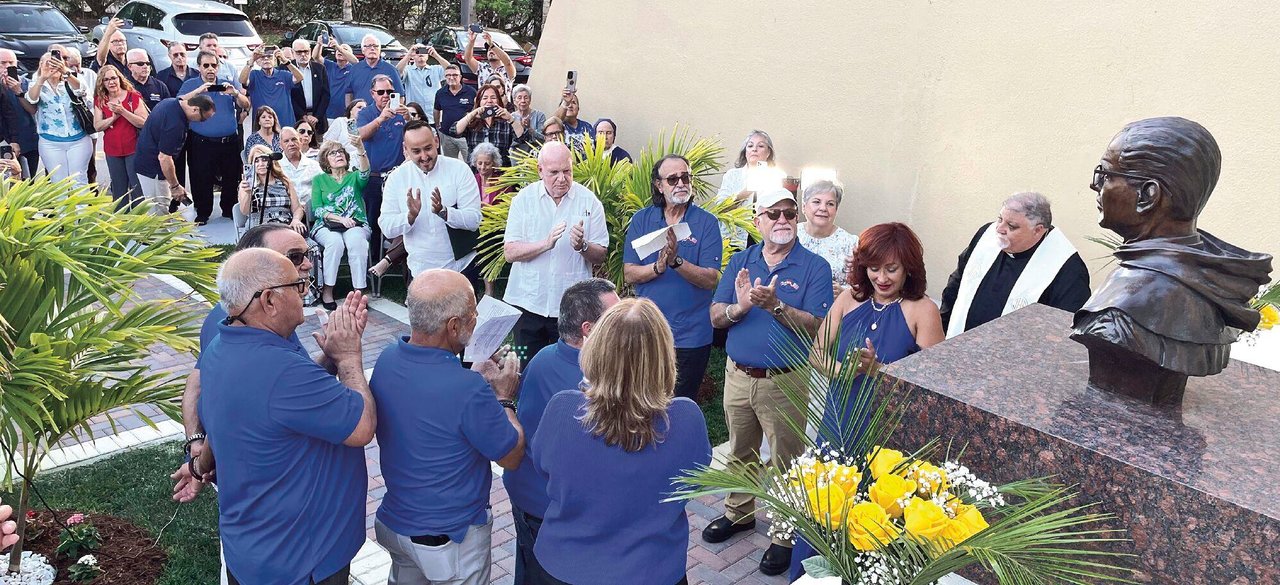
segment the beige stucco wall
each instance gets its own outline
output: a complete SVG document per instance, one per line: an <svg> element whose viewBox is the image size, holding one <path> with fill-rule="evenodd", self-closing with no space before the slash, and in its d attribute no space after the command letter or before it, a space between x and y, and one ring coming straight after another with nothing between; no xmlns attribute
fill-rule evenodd
<svg viewBox="0 0 1280 585"><path fill-rule="evenodd" d="M841 226L856 232L881 221L904 221L919 231L926 248L931 294L938 294L959 253L978 226L995 216L1002 198L1017 190L1040 190L1054 202L1055 221L1079 247L1092 269L1101 269L1103 250L1083 238L1102 234L1088 180L1107 142L1127 121L1159 115L1179 115L1199 121L1214 133L1224 153L1223 173L1216 192L1201 218L1201 227L1248 249L1280 254L1280 91L1280 12L1273 3L1223 3L1198 1L1038 2L707 0L554 0L541 41L532 82L536 107L552 109L568 69L577 69L584 118L613 117L621 127L619 143L635 153L656 132L679 121L721 138L734 157L749 128L770 131L782 167L797 176L803 166L834 167L848 191L840 216Z"/></svg>

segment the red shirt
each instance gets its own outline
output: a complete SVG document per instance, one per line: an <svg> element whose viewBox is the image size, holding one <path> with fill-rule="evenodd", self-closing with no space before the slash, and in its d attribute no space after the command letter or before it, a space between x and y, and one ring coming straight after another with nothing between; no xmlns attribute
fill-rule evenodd
<svg viewBox="0 0 1280 585"><path fill-rule="evenodd" d="M137 140L140 130L122 116L103 132L103 149L106 156L125 157L135 153ZM142 99L140 93L133 91L128 91L122 102L123 107L130 111L136 111ZM113 114L106 101L98 97L95 101L95 106L99 108L104 119L110 118Z"/></svg>

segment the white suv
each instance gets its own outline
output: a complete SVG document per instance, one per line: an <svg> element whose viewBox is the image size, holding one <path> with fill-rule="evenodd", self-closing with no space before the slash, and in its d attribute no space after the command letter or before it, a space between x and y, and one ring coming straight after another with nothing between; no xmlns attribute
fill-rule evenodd
<svg viewBox="0 0 1280 585"><path fill-rule="evenodd" d="M245 14L235 8L219 2L206 0L133 0L126 3L113 17L133 22L132 28L122 30L126 37L129 48L146 49L157 71L169 67L168 48L177 43L182 43L192 58L188 62L193 63L198 48L200 35L211 31L219 36L219 47L226 51L227 59L239 70L249 62L253 48L262 44L262 40ZM98 25L91 33L92 39L101 43L105 25Z"/></svg>

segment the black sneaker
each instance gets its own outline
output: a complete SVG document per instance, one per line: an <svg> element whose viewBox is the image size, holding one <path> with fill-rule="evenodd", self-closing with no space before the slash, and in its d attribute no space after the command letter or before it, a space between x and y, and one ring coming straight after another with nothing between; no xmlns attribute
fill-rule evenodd
<svg viewBox="0 0 1280 585"><path fill-rule="evenodd" d="M771 576L779 575L788 570L791 562L792 548L777 544L771 544L762 557L759 567L760 572L766 575Z"/></svg>
<svg viewBox="0 0 1280 585"><path fill-rule="evenodd" d="M736 533L754 530L756 522L754 516L745 521L740 521L736 523L730 520L725 516L721 516L709 524L702 532L702 537L705 542L712 543L720 543L726 541Z"/></svg>

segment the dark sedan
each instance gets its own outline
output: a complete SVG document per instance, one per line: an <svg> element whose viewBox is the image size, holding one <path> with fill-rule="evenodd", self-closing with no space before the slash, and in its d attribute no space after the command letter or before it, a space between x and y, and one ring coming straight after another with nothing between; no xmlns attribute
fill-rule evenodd
<svg viewBox="0 0 1280 585"><path fill-rule="evenodd" d="M44 2L1 2L0 7L0 48L12 49L19 59L19 68L27 72L36 70L40 58L51 44L59 44L79 50L84 61L92 61L94 52L87 40L87 29L77 27L58 9Z"/></svg>
<svg viewBox="0 0 1280 585"><path fill-rule="evenodd" d="M334 38L341 44L349 44L357 59L363 59L361 41L365 35L372 34L382 46L381 59L395 63L407 53L407 48L403 45L387 30L377 25L366 23L334 21L313 21L304 25L294 32L285 34L285 44L295 39L304 39L314 44L324 35ZM324 55L328 58L333 59L333 50L325 48Z"/></svg>
<svg viewBox="0 0 1280 585"><path fill-rule="evenodd" d="M426 43L432 45L446 60L459 66L463 75L464 83L475 85L477 75L466 65L464 53L468 39L467 29L460 26L452 26L435 30L424 38ZM532 71L533 56L527 52L508 34L498 29L483 29L489 33L494 41L514 62L516 69L514 73L516 83L527 83ZM478 38L473 52L477 60L482 61L486 58L483 39Z"/></svg>

